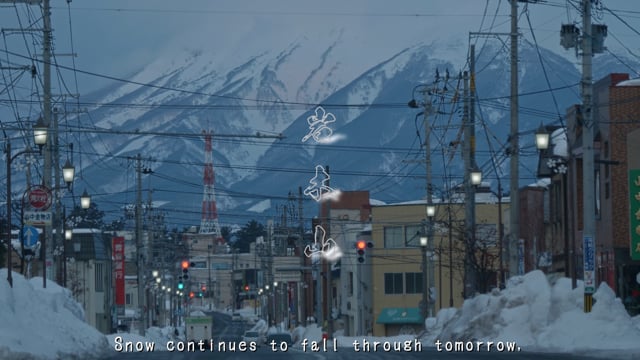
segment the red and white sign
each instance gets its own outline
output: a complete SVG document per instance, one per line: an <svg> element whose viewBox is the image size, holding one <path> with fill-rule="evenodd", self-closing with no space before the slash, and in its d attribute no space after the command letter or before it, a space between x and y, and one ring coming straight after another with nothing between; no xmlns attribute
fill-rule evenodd
<svg viewBox="0 0 640 360"><path fill-rule="evenodd" d="M33 186L28 191L28 200L30 205L35 209L44 211L50 207L52 202L52 198L51 193L49 189L43 186Z"/></svg>
<svg viewBox="0 0 640 360"><path fill-rule="evenodd" d="M125 305L125 250L124 237L113 237L113 259L115 278L115 305Z"/></svg>

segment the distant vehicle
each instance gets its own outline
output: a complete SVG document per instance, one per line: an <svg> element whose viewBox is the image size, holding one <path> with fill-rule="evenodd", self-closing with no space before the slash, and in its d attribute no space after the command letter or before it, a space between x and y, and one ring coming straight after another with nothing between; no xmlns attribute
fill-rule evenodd
<svg viewBox="0 0 640 360"><path fill-rule="evenodd" d="M239 312L234 312L232 315L232 321L242 321L242 317Z"/></svg>
<svg viewBox="0 0 640 360"><path fill-rule="evenodd" d="M212 318L207 316L197 316L193 317L185 317L185 333L187 341L197 341L204 340L206 343L210 340L212 332Z"/></svg>
<svg viewBox="0 0 640 360"><path fill-rule="evenodd" d="M271 333L273 334L268 334L265 343L268 345L270 345L272 341L275 341L275 345L285 342L289 345L293 345L293 342L291 334L287 333Z"/></svg>
<svg viewBox="0 0 640 360"><path fill-rule="evenodd" d="M242 340L248 343L251 342L255 342L258 346L265 341L263 339L259 332L255 331L248 331L246 332L245 332L242 338Z"/></svg>

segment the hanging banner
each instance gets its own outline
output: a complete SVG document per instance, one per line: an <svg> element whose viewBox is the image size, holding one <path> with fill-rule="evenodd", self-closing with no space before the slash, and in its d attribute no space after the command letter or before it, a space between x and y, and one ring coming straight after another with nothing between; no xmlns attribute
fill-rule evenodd
<svg viewBox="0 0 640 360"><path fill-rule="evenodd" d="M630 255L631 259L636 261L640 260L640 169L634 169L629 171L630 207Z"/></svg>
<svg viewBox="0 0 640 360"><path fill-rule="evenodd" d="M125 306L125 252L124 237L113 237L113 255L115 286L115 306Z"/></svg>

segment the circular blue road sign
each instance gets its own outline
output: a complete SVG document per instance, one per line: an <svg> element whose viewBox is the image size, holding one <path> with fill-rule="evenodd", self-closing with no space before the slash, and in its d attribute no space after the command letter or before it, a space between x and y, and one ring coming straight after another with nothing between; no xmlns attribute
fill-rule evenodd
<svg viewBox="0 0 640 360"><path fill-rule="evenodd" d="M23 229L23 238L24 246L27 247L32 247L36 245L39 239L39 233L38 229L32 226L25 226Z"/></svg>

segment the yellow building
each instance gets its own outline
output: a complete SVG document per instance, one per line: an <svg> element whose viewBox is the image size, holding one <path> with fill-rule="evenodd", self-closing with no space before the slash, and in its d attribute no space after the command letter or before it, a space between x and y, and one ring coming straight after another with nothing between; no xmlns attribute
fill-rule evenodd
<svg viewBox="0 0 640 360"><path fill-rule="evenodd" d="M372 274L373 336L391 336L404 333L418 333L424 329L424 320L420 306L423 296L422 249L419 239L427 235L426 201L408 203L372 206L372 235L373 248L366 251ZM434 317L441 308L460 307L463 299L465 259L464 222L465 210L463 202L436 203L436 215L432 218L433 242L428 248L434 250L426 252L427 269L434 273L426 275L429 282L427 288L432 290L430 312ZM509 221L503 215L509 212L508 197L498 201L498 197L485 188L485 192L478 191L476 198L475 257L473 263L477 276L476 286L478 292L486 292L499 285L500 253L500 224Z"/></svg>

